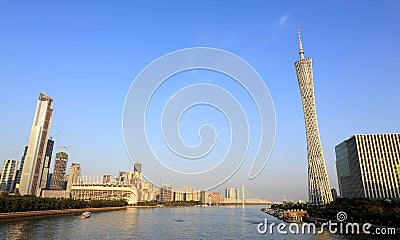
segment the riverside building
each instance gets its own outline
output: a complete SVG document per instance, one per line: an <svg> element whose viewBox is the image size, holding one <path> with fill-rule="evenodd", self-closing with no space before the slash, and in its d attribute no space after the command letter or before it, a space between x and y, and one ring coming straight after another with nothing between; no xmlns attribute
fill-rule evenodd
<svg viewBox="0 0 400 240"><path fill-rule="evenodd" d="M5 160L3 166L0 176L0 190L3 191L11 193L14 189L14 182L16 178L18 162L17 160Z"/></svg>
<svg viewBox="0 0 400 240"><path fill-rule="evenodd" d="M339 184L339 189L341 197L352 198L387 199L400 199L400 134L357 134L339 144L335 147L337 176Z"/></svg>
<svg viewBox="0 0 400 240"><path fill-rule="evenodd" d="M53 99L43 93L40 93L37 103L27 150L26 157L25 156L19 187L19 192L23 195L33 195L40 196L41 192L41 186L43 174L43 168L45 168L45 160L46 148L48 141L52 119L53 109L52 107Z"/></svg>

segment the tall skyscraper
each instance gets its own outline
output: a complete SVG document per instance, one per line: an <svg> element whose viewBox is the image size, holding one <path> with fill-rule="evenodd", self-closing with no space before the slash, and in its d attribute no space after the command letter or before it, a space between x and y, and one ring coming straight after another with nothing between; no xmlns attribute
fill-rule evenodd
<svg viewBox="0 0 400 240"><path fill-rule="evenodd" d="M332 200L332 196L323 154L320 138L317 119L314 92L312 62L312 58L305 58L300 35L300 29L298 29L298 35L300 60L295 62L295 66L302 99L306 131L308 160L308 186L309 204L324 205L330 203Z"/></svg>
<svg viewBox="0 0 400 240"><path fill-rule="evenodd" d="M40 196L41 192L41 181L45 160L46 149L49 136L53 110L52 105L53 99L43 93L40 93L36 108L29 141L27 152L23 166L19 188L19 192L23 195L33 195Z"/></svg>
<svg viewBox="0 0 400 240"><path fill-rule="evenodd" d="M72 163L69 172L67 186L67 191L70 192L73 184L75 184L79 182L81 177L81 165L77 163Z"/></svg>
<svg viewBox="0 0 400 240"><path fill-rule="evenodd" d="M52 176L52 178L50 188L54 190L65 190L66 188L66 171L68 159L68 154L64 152L60 151L61 152L56 153L56 157L55 161L54 170Z"/></svg>
<svg viewBox="0 0 400 240"><path fill-rule="evenodd" d="M46 189L48 179L49 175L50 166L53 149L54 145L54 141L50 138L47 143L46 151L45 156L44 163L43 167L41 180L40 187L42 189Z"/></svg>
<svg viewBox="0 0 400 240"><path fill-rule="evenodd" d="M400 134L356 134L335 147L337 175L339 184L340 196L350 198L361 198L380 199L384 198L393 199L400 199Z"/></svg>
<svg viewBox="0 0 400 240"><path fill-rule="evenodd" d="M18 161L14 160L5 160L3 166L1 174L0 183L0 190L3 191L10 192L10 193L14 191L14 183L16 179L16 177Z"/></svg>
<svg viewBox="0 0 400 240"><path fill-rule="evenodd" d="M19 188L22 172L24 164L25 159L26 157L28 146L25 146L23 156L22 155L21 160L19 168L17 171L17 174L15 184L15 191L18 191L19 193Z"/></svg>

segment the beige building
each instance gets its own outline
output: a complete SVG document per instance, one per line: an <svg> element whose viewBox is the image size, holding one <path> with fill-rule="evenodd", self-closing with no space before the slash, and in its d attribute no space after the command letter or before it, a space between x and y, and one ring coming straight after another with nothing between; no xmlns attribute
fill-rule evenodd
<svg viewBox="0 0 400 240"><path fill-rule="evenodd" d="M53 111L52 105L53 99L43 93L40 93L37 103L27 150L22 171L19 187L19 192L23 195L33 195L40 196L41 192L41 187L42 175L45 162L46 147L48 142Z"/></svg>
<svg viewBox="0 0 400 240"><path fill-rule="evenodd" d="M235 199L237 198L236 193L236 189L234 188L226 188L225 191L225 198L232 198L230 199L235 198Z"/></svg>
<svg viewBox="0 0 400 240"><path fill-rule="evenodd" d="M336 157L336 167L340 193L341 197L353 198L388 199L400 199L400 134L357 134L339 144L335 147Z"/></svg>
<svg viewBox="0 0 400 240"><path fill-rule="evenodd" d="M71 199L94 200L118 200L123 199L129 203L130 205L138 203L138 195L136 187L124 184L112 183L98 183L94 182L90 183L86 182L82 182L74 185L71 188Z"/></svg>
<svg viewBox="0 0 400 240"><path fill-rule="evenodd" d="M160 188L159 201L162 202L171 202L175 199L172 198L174 197L172 187L168 185L164 185L164 186Z"/></svg>
<svg viewBox="0 0 400 240"><path fill-rule="evenodd" d="M156 200L157 196L159 193L159 189L155 189L153 185L154 184L152 184L148 182L136 182L136 186L138 191L138 201L152 201Z"/></svg>
<svg viewBox="0 0 400 240"><path fill-rule="evenodd" d="M211 199L210 192L206 191L201 191L200 194L200 202L203 204L211 204Z"/></svg>
<svg viewBox="0 0 400 240"><path fill-rule="evenodd" d="M78 184L81 176L81 165L77 163L72 163L69 171L67 185L67 190L69 193L71 189L73 184Z"/></svg>
<svg viewBox="0 0 400 240"><path fill-rule="evenodd" d="M5 160L3 166L2 170L0 174L0 190L3 191L9 192L13 192L16 176L18 164L18 160Z"/></svg>
<svg viewBox="0 0 400 240"><path fill-rule="evenodd" d="M174 193L174 201L177 202L183 202L185 198L185 193L180 190L175 190Z"/></svg>

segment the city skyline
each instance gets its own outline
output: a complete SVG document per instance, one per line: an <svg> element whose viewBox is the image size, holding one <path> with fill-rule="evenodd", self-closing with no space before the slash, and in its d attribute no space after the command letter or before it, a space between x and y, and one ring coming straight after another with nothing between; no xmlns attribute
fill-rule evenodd
<svg viewBox="0 0 400 240"><path fill-rule="evenodd" d="M293 63L298 58L296 28L300 24L308 54L315 59L314 80L322 145L331 186L337 188L334 147L349 136L359 133L399 133L400 114L396 103L400 102L398 62L400 36L395 27L400 20L396 10L400 6L395 0L368 4L362 2L302 3L294 1L288 4L256 2L251 4L241 2L233 4L207 2L202 5L190 3L180 5L161 3L155 6L130 3L125 6L108 4L103 2L65 5L61 3L33 4L2 3L0 18L0 23L4 38L0 39L0 62L3 67L0 76L2 83L1 93L7 101L0 104L0 111L8 117L1 119L0 160L11 159L19 160L27 143L37 94L42 91L54 98L54 116L50 137L61 131L54 139L56 146L74 145L70 152L71 162L82 163L82 175L102 175L104 171L111 172L133 168L125 150L122 137L121 120L124 98L135 76L147 65L157 58L171 51L193 46L208 46L224 49L238 55L253 65L263 78L270 91L276 108L277 132L275 145L269 162L263 172L253 181L246 180L249 163L244 163L242 169L225 185L230 186L246 185L248 189L272 200L281 200L285 194L288 199L307 199L307 160L303 116ZM146 156L137 156L145 166ZM186 138L195 143L194 136L188 134ZM162 180L169 183L173 180L166 177Z"/></svg>

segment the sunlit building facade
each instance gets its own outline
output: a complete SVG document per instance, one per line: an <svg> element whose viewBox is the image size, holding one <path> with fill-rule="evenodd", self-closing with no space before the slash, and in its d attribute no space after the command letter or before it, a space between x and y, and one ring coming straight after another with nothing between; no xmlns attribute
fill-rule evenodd
<svg viewBox="0 0 400 240"><path fill-rule="evenodd" d="M234 188L226 188L225 191L225 198L237 198L236 193L236 189Z"/></svg>
<svg viewBox="0 0 400 240"><path fill-rule="evenodd" d="M339 184L339 189L341 197L352 198L387 199L400 199L400 134L357 134L339 144L335 147L337 176Z"/></svg>
<svg viewBox="0 0 400 240"><path fill-rule="evenodd" d="M49 136L52 119L53 109L52 107L53 99L41 92L38 99L30 136L26 155L19 185L19 192L23 195L33 195L40 196L41 190L42 175L45 162L45 157L47 144Z"/></svg>
<svg viewBox="0 0 400 240"><path fill-rule="evenodd" d="M308 162L308 189L309 203L315 205L324 205L329 203L333 200L331 192L321 144L317 118L314 91L312 63L312 58L305 58L300 37L300 29L298 33L300 60L295 62L295 67L302 100L306 131Z"/></svg>
<svg viewBox="0 0 400 240"><path fill-rule="evenodd" d="M0 174L0 190L3 191L8 192L10 193L14 191L14 187L17 173L18 162L17 160L13 160L7 159L9 160L5 160L3 166L2 170Z"/></svg>
<svg viewBox="0 0 400 240"><path fill-rule="evenodd" d="M65 189L69 192L71 191L72 185L79 183L81 176L81 165L77 163L72 163L70 167L69 174L68 173L67 189Z"/></svg>

